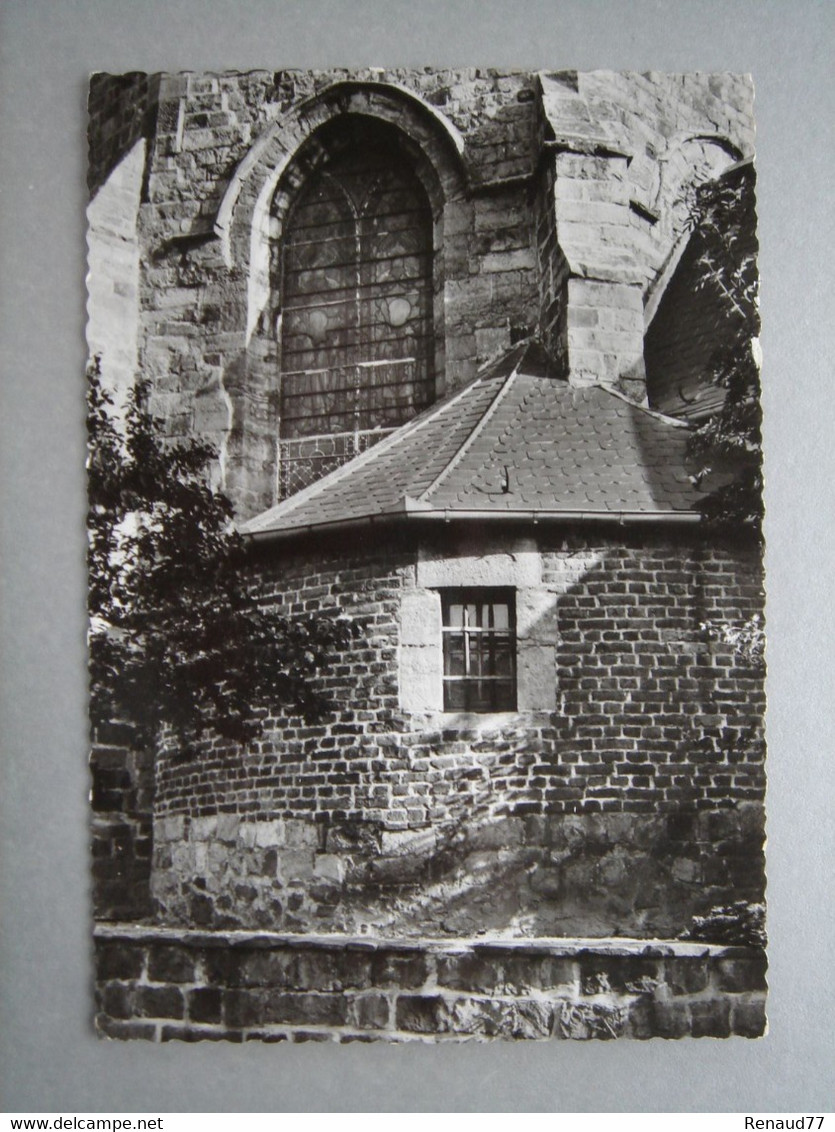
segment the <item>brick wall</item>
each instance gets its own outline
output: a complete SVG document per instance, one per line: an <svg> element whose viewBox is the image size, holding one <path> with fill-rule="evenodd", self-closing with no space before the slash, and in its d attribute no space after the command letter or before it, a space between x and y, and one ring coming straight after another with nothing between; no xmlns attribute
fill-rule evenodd
<svg viewBox="0 0 835 1132"><path fill-rule="evenodd" d="M191 933L187 938L165 930L99 929L96 942L97 990L96 1025L100 1036L152 1040L308 1041L550 1039L761 1036L765 1029L765 959L752 948L674 943L646 945L620 941L544 941L520 945L491 941L420 941L396 944L364 938L342 939L282 937L274 933Z"/></svg>
<svg viewBox="0 0 835 1132"><path fill-rule="evenodd" d="M711 619L740 623L761 607L758 557L748 550L689 548L667 538L586 540L576 536L540 545L543 584L555 607L557 710L474 716L405 712L397 695L401 595L414 589L419 574L416 548L404 542L381 553L286 555L263 559L257 584L262 597L298 611L332 607L358 619L361 635L322 678L338 709L318 726L267 714L265 736L244 752L216 747L191 764L169 753L157 762L154 895L168 922L349 931L372 930L396 934L464 933L486 927L518 934L676 934L711 905L763 898L762 674L702 628Z"/></svg>
<svg viewBox="0 0 835 1132"><path fill-rule="evenodd" d="M648 547L591 545L579 551L549 553L546 575L566 587L559 601L560 643L558 667L563 728L560 759L566 774L551 784L564 792L553 797L588 811L674 812L687 802L701 808L725 801L762 800L762 718L765 705L761 671L726 645L709 640L703 626L716 620L741 625L763 609L757 553L670 543Z"/></svg>
<svg viewBox="0 0 835 1132"><path fill-rule="evenodd" d="M275 705L264 710L265 735L243 755L219 741L195 763L183 762L170 753L158 760L156 798L158 815L186 813L194 817L216 814L223 808L242 814L274 813L294 819L335 812L362 820L380 819L390 810L392 795L379 766L371 766L371 755L382 757L387 735L398 728L397 659L399 596L408 568L408 552L394 548L387 552L284 555L263 568L254 584L261 600L290 615L322 611L350 616L360 628L360 637L334 658L318 684L337 708L324 724L314 725L283 716Z"/></svg>

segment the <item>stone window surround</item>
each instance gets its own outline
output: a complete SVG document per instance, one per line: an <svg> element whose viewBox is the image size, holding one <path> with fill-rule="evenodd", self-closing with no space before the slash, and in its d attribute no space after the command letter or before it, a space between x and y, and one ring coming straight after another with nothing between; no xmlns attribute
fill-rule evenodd
<svg viewBox="0 0 835 1132"><path fill-rule="evenodd" d="M464 140L448 118L410 91L395 84L378 82L337 81L300 103L267 127L251 146L232 175L214 220L214 231L219 237L225 266L241 272L247 281L246 326L245 338L247 345L258 331L259 322L271 301L270 246L281 234L270 214L275 195L288 180L299 154L320 127L345 114L358 114L394 128L415 163L415 170L427 191L434 218L434 253L437 264L442 262L444 245L444 219L448 204L464 198L469 180L463 158ZM438 294L435 315L435 333L442 337L444 305L443 275L439 273L435 283ZM440 380L444 372L443 355L436 357L436 378Z"/></svg>
<svg viewBox="0 0 835 1132"><path fill-rule="evenodd" d="M440 553L421 547L415 571L415 586L402 593L400 619L399 691L401 711L414 717L414 726L431 725L446 729L479 729L512 723L522 718L528 723L532 715L556 711L557 703L556 647L557 643L556 591L542 584L540 553L533 539L517 539L480 554L463 552ZM516 645L517 707L515 712L444 712L443 707L443 668L441 590L474 587L514 589L516 597Z"/></svg>

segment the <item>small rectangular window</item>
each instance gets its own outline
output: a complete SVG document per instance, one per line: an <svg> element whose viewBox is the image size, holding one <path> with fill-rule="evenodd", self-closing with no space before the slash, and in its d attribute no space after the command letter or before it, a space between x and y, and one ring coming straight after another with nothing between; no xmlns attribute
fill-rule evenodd
<svg viewBox="0 0 835 1132"><path fill-rule="evenodd" d="M441 590L442 608L444 674L444 711L490 712L516 710L516 631L514 590L474 588Z"/></svg>

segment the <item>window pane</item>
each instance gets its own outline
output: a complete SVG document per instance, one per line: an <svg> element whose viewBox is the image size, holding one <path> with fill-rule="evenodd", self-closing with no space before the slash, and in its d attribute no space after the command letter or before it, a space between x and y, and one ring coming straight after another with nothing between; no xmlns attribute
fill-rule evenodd
<svg viewBox="0 0 835 1132"><path fill-rule="evenodd" d="M509 626L509 609L507 605L497 603L492 606L493 615L492 622L493 627L500 630L506 630Z"/></svg>
<svg viewBox="0 0 835 1132"><path fill-rule="evenodd" d="M464 711L505 711L516 710L515 687L513 680L479 679L464 679L462 680L445 680L444 685L444 709Z"/></svg>
<svg viewBox="0 0 835 1132"><path fill-rule="evenodd" d="M468 675L473 676L479 676L485 674L485 657L486 639L481 634L471 634L469 637L469 655L470 663Z"/></svg>
<svg viewBox="0 0 835 1132"><path fill-rule="evenodd" d="M444 706L445 710L468 710L467 699L467 684L462 681L448 682L444 684Z"/></svg>
<svg viewBox="0 0 835 1132"><path fill-rule="evenodd" d="M463 639L456 634L447 634L445 638L444 661L444 671L445 675L463 676L467 674L465 667L465 653Z"/></svg>
<svg viewBox="0 0 835 1132"><path fill-rule="evenodd" d="M463 626L463 605L459 603L454 603L449 605L445 623L451 627L459 627Z"/></svg>
<svg viewBox="0 0 835 1132"><path fill-rule="evenodd" d="M513 657L509 640L498 640L494 642L491 670L491 674L498 676L511 677L513 673Z"/></svg>
<svg viewBox="0 0 835 1132"><path fill-rule="evenodd" d="M480 681L473 685L473 706L474 710L491 710L494 706L492 697L493 689L491 684Z"/></svg>
<svg viewBox="0 0 835 1132"><path fill-rule="evenodd" d="M288 182L298 186L288 211L288 189L282 188L275 201L284 235L271 256L271 284L277 294L271 307L283 310L280 338L279 431L281 442L315 436L334 436L347 447L349 437L367 434L373 444L373 430L399 427L434 400L433 345L433 219L429 200L411 157L394 144L395 127L356 115L344 116L317 131L315 170L307 170L300 153ZM337 452L331 465L283 451L279 489L282 499L346 461ZM308 389L306 379L323 374ZM357 449L341 454L350 459Z"/></svg>
<svg viewBox="0 0 835 1132"><path fill-rule="evenodd" d="M515 710L516 706L516 700L515 685L513 681L496 681L492 683L492 710Z"/></svg>

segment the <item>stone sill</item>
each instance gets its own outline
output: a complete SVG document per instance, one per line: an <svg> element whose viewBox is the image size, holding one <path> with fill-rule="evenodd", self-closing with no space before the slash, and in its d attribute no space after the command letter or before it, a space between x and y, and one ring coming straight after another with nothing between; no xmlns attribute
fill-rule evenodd
<svg viewBox="0 0 835 1132"><path fill-rule="evenodd" d="M419 712L409 711L403 713L409 724L410 731L469 732L476 734L518 727L545 726L549 725L556 711L556 707L548 708L541 707L501 712L483 712L435 711Z"/></svg>
<svg viewBox="0 0 835 1132"><path fill-rule="evenodd" d="M574 957L580 954L617 957L626 956L649 958L748 958L762 952L756 947L680 940L615 937L544 937L536 939L494 936L455 938L422 937L386 938L337 934L312 935L250 930L215 931L129 923L96 923L93 937L99 940L121 940L139 943L176 943L189 947L235 947L260 949L287 948L373 952L384 950L441 953L476 951L484 954L510 952L532 956Z"/></svg>

